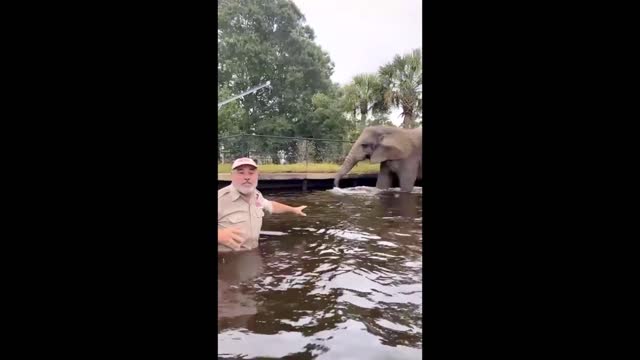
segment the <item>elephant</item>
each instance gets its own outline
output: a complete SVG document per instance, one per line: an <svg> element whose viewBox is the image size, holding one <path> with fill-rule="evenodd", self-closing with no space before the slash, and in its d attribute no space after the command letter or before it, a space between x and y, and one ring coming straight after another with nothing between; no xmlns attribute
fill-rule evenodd
<svg viewBox="0 0 640 360"><path fill-rule="evenodd" d="M387 189L391 187L394 173L398 178L401 190L408 193L413 189L416 179L421 179L422 171L422 128L407 129L385 126L372 126L364 129L352 147L334 178L334 186L339 188L339 180L354 167L357 162L368 159L373 163L380 163L380 168L376 183L376 187L380 189Z"/></svg>

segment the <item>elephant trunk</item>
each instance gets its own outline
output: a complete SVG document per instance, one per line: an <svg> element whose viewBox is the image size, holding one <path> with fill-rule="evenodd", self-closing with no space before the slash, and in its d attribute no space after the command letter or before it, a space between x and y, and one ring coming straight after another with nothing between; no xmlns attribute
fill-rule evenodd
<svg viewBox="0 0 640 360"><path fill-rule="evenodd" d="M339 187L339 183L341 178L349 172L355 165L358 161L353 155L351 150L350 152L345 159L341 167L335 176L334 181L334 185L335 187Z"/></svg>

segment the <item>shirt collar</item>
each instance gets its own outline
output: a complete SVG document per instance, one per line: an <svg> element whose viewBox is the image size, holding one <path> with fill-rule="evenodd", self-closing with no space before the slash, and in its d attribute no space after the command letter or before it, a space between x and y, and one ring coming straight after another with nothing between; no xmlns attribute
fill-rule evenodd
<svg viewBox="0 0 640 360"><path fill-rule="evenodd" d="M241 198L242 195L232 184L230 185L231 189L231 199L232 201L236 201L237 199ZM257 194L255 191L254 189L254 193Z"/></svg>

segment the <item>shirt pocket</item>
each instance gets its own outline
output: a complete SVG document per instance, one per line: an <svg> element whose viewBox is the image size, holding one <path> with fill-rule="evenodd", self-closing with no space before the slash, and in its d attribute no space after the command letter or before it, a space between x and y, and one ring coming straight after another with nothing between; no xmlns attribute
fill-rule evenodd
<svg viewBox="0 0 640 360"><path fill-rule="evenodd" d="M241 214L236 214L229 216L227 220L232 225L230 226L237 225L241 225L246 222L247 222L247 218Z"/></svg>

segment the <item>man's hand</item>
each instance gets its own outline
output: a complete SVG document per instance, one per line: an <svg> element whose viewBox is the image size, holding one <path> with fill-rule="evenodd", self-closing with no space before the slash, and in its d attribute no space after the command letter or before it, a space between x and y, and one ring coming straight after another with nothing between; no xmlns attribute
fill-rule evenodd
<svg viewBox="0 0 640 360"><path fill-rule="evenodd" d="M247 247L242 245L246 239L244 233L241 229L235 228L224 228L218 230L218 244L226 246L234 250L239 250L243 247Z"/></svg>
<svg viewBox="0 0 640 360"><path fill-rule="evenodd" d="M308 216L301 210L304 210L307 206L292 207L288 205L277 202L272 200L271 202L272 208L272 213L277 214L291 213L294 214L301 216Z"/></svg>
<svg viewBox="0 0 640 360"><path fill-rule="evenodd" d="M293 213L302 216L307 216L302 210L306 208L308 206L301 206L297 207L293 207Z"/></svg>

